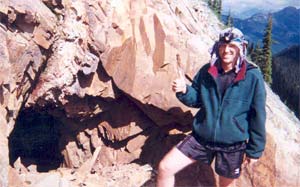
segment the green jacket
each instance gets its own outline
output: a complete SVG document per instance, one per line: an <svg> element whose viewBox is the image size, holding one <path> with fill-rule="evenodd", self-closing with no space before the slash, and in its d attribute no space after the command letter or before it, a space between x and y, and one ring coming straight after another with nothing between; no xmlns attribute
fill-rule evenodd
<svg viewBox="0 0 300 187"><path fill-rule="evenodd" d="M227 144L233 144L242 141L247 141L246 153L248 157L259 158L264 150L266 141L265 128L266 113L265 108L266 95L263 78L259 69L245 61L244 61L241 68L233 82L226 90L223 97L221 95L218 90L218 86L215 80L218 75L217 67L207 64L201 68L197 75L195 77L191 86L187 85L187 90L186 94L180 93L175 94L179 100L186 105L192 107L200 108L195 117L193 123L193 134L198 138L206 141Z"/></svg>

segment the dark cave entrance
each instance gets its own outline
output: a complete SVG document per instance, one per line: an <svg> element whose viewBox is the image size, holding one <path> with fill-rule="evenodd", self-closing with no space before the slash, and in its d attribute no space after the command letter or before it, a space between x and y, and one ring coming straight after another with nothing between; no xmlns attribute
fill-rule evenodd
<svg viewBox="0 0 300 187"><path fill-rule="evenodd" d="M14 128L9 137L9 153L10 165L13 166L16 160L20 157L21 163L26 167L30 165L36 165L38 172L46 172L50 170L57 169L61 165L63 161L63 157L61 154L60 146L59 144L61 135L60 132L60 128L62 125L60 121L54 117L50 115L45 112L39 112L29 108L21 111L18 117Z"/></svg>

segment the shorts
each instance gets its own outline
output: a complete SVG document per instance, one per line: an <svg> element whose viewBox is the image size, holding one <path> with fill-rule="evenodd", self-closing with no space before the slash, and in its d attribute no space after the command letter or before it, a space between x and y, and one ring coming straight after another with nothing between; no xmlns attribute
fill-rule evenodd
<svg viewBox="0 0 300 187"><path fill-rule="evenodd" d="M246 141L236 143L231 145L214 143L207 143L203 141L197 141L193 135L188 135L185 139L176 145L176 148L182 152L182 153L188 157L206 164L211 164L215 157L215 170L218 175L228 178L239 178L241 171L241 167L243 160L246 148Z"/></svg>

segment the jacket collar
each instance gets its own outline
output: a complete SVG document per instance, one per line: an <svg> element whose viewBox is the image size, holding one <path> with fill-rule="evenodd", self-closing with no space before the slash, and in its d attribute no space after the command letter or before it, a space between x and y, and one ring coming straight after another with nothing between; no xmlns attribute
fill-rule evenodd
<svg viewBox="0 0 300 187"><path fill-rule="evenodd" d="M241 68L237 74L237 75L234 80L234 84L235 83L239 81L244 80L245 78L247 67L247 63L244 61L243 60ZM211 77L217 78L218 74L218 69L216 63L213 64L215 65L210 66L210 69L209 67L208 72L213 76Z"/></svg>

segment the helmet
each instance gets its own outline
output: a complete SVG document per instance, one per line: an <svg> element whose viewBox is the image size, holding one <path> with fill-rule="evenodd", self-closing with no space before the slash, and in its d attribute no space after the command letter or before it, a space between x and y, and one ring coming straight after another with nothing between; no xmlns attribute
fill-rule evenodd
<svg viewBox="0 0 300 187"><path fill-rule="evenodd" d="M227 28L221 31L219 35L219 40L220 42L224 42L228 43L235 42L239 43L248 44L248 43L245 39L243 34L239 29L232 27L231 28Z"/></svg>
<svg viewBox="0 0 300 187"><path fill-rule="evenodd" d="M211 51L211 58L212 56L211 64L213 65L215 62L219 57L219 46L224 43L229 43L233 44L238 47L240 52L239 55L238 61L236 65L236 71L239 71L242 61L246 58L247 45L248 43L245 39L243 34L239 29L232 27L222 30L219 34L219 40L215 42L215 43Z"/></svg>

